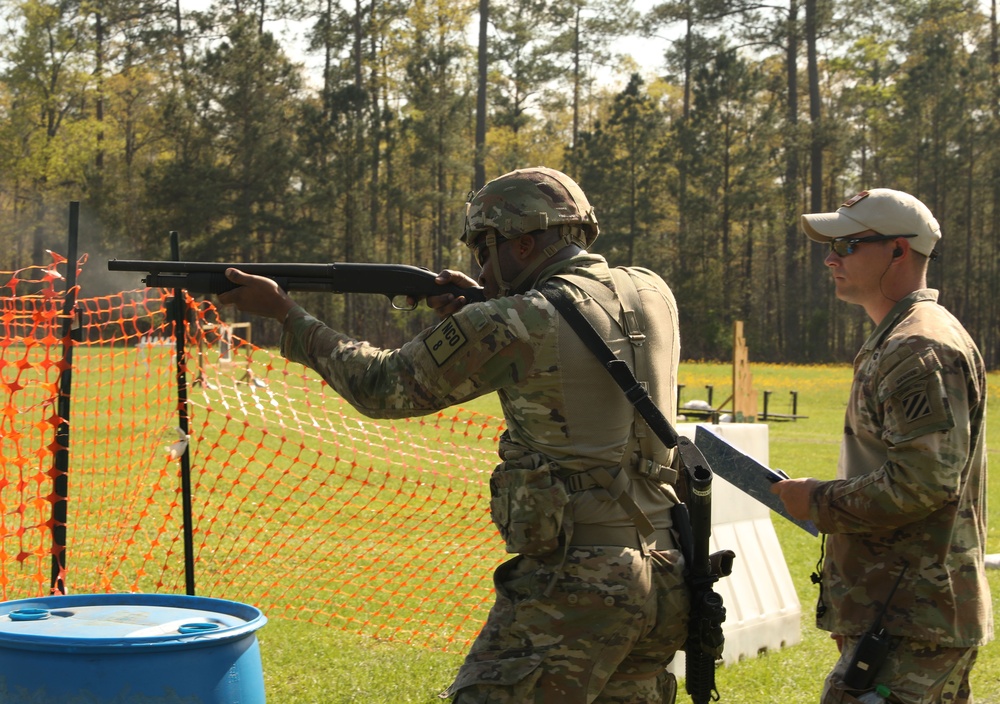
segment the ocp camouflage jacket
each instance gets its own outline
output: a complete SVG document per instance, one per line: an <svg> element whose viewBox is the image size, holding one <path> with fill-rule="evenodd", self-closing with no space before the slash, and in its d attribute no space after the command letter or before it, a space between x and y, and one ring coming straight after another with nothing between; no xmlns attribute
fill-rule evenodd
<svg viewBox="0 0 1000 704"><path fill-rule="evenodd" d="M829 534L822 579L825 614L818 610L817 626L838 634L860 635L872 624L903 564L909 565L883 622L890 635L902 636L958 647L980 645L992 639L992 609L985 568L987 462L985 449L986 379L982 357L962 325L937 302L937 290L919 290L899 301L868 339L855 359L855 376L847 410L837 480L819 483L812 495L812 518L822 532Z"/></svg>

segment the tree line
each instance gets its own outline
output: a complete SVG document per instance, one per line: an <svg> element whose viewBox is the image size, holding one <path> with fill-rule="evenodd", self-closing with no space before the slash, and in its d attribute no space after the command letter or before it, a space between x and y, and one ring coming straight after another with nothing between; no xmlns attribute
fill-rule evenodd
<svg viewBox="0 0 1000 704"><path fill-rule="evenodd" d="M996 0L907 0L877 4L858 0L667 0L640 11L628 0L222 0L192 8L180 0L12 0L0 6L0 268L12 269L46 261L45 249L64 250L67 202L82 202L82 248L91 258L80 281L89 296L139 285L103 272L105 258L168 258L168 231L180 232L182 258L222 261L380 261L475 270L466 250L458 244L467 194L501 172L541 164L564 170L580 182L597 210L602 232L594 248L616 265L635 264L659 271L675 290L681 311L683 355L690 359L729 359L733 321L743 319L752 359L793 362L848 361L870 330L862 311L834 299L820 248L798 230L800 213L832 210L854 193L873 186L904 189L925 201L943 226L942 256L931 264L930 283L975 337L992 368L1000 365L1000 82ZM428 321L427 315L383 315L381 304L362 297L314 296L305 301L312 311L356 335L389 344L402 342ZM645 74L625 50L632 36L662 42L662 63L654 75Z"/></svg>

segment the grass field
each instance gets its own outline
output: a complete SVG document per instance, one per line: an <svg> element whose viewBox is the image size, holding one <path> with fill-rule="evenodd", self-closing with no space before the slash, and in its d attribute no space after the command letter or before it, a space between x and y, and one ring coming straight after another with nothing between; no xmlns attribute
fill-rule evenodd
<svg viewBox="0 0 1000 704"><path fill-rule="evenodd" d="M354 634L356 622L409 614L402 606L421 602L402 590L410 557L425 570L481 573L487 582L478 589L488 599L488 575L504 555L475 549L455 553L443 549L435 521L421 523L419 513L432 514L450 487L439 476L447 473L459 494L472 472L489 472L493 456L491 433L477 443L478 455L455 459L471 442L432 422L399 423L398 435L371 435L357 422L333 446L323 445L328 465L331 449L349 464L369 443L384 449L385 460L369 456L360 464L369 474L310 472L294 478L285 474L291 460L281 427L292 418L278 413L247 415L241 405L268 404L285 410L320 397L318 382L287 392L276 374L272 387L256 395L244 384L238 404L229 396L225 412L210 414L211 422L231 427L235 434L209 434L221 428L202 428L195 489L203 515L197 593L256 603L269 592L268 624L259 631L267 697L272 704L309 704L437 702L437 694L449 685L462 659L461 652L436 650L436 641L423 647ZM167 541L177 534L176 523L166 519L174 490L159 447L174 424L172 352L78 349L74 384L92 404L76 406L79 456L92 458L74 467L74 507L76 513L72 558L74 591L182 591L183 583L176 557L163 556L164 548L178 555L180 547ZM816 702L824 675L836 657L834 644L811 624L817 589L808 580L818 557L818 541L779 518L774 526L802 606L802 643L718 669L717 681L724 703ZM770 412L790 413L790 391L798 392L800 420L769 424L771 464L795 476L830 478L834 475L851 372L849 366L799 367L753 365L756 395L771 390ZM366 536L358 531L375 515L407 559L373 576L366 550L347 550ZM730 366L715 364L683 364L684 400L707 398L706 385L712 385L715 404L730 396ZM992 644L983 648L973 678L977 704L1000 704L1000 646ZM341 568L322 569L324 594L314 595L318 585L301 577L298 560L309 559L308 569L346 552L358 554L349 574ZM988 551L1000 554L1000 484L990 484ZM429 464L443 470L431 486L410 477L405 487L397 485L401 454L409 472ZM343 508L346 495L365 505L365 512L339 516L317 513L324 504ZM993 420L986 437L994 469L1000 452L1000 426ZM402 491L420 498L397 504L367 503L374 497ZM499 417L499 406L492 396L467 406L472 411ZM320 445L309 440L295 460L307 466L318 458ZM474 515L466 517L490 536L480 543L499 551L489 523ZM126 418L119 418L117 406L133 395L145 400ZM989 573L995 608L1000 598L1000 570ZM990 397L1000 399L1000 372L990 375ZM458 604L478 613L482 605L466 595ZM46 567L47 545L37 545L38 563ZM379 615L365 596L373 591L379 593ZM43 524L48 503L41 500L35 523ZM193 391L197 403L207 403L206 389ZM460 614L449 628L468 629ZM287 516L284 498L301 512ZM29 426L39 433L49 427L40 421ZM385 432L385 426L365 424L373 432ZM438 594L450 608L448 591ZM241 456L248 448L260 455Z"/></svg>
<svg viewBox="0 0 1000 704"><path fill-rule="evenodd" d="M261 643L267 699L275 704L426 703L440 701L436 694L448 686L463 656L352 636L339 630L275 618L257 634ZM822 680L836 657L836 648L826 635L813 627L811 614L817 590L808 580L818 557L818 542L786 521L775 522L776 531L802 606L802 643L718 669L717 682L724 703L743 704L778 702L806 703L817 701ZM791 390L799 392L798 412L808 417L792 422L773 423L769 425L771 463L794 476L833 477L851 374L849 366L802 367L753 365L754 385L759 397L764 390L772 391L770 411L787 414ZM699 391L712 384L716 404L731 392L730 366L714 364L682 364L680 381L685 385L684 399L705 398ZM973 681L977 704L1000 704L1000 645L993 643L981 650ZM1000 482L990 483L988 552L1000 553ZM990 463L996 468L1000 450L1000 424L992 421L987 430ZM1000 571L990 572L994 611L1000 601ZM473 408L481 412L500 415L494 399L482 399ZM1000 373L992 373L989 392L995 404L1000 395Z"/></svg>

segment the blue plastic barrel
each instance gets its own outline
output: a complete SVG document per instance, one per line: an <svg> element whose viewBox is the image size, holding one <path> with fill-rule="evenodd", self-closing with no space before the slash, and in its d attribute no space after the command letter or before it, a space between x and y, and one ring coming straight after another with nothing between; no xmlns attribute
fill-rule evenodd
<svg viewBox="0 0 1000 704"><path fill-rule="evenodd" d="M0 702L7 704L119 704L265 704L262 666L256 632L267 620L256 607L224 600L191 596L147 594L100 594L56 596L0 603Z"/></svg>

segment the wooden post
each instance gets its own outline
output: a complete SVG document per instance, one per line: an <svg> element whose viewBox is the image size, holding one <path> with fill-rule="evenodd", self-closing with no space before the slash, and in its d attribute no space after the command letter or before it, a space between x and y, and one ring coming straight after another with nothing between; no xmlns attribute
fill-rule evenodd
<svg viewBox="0 0 1000 704"><path fill-rule="evenodd" d="M733 385L733 422L755 422L757 418L757 398L753 390L752 375L750 368L748 350L743 333L743 321L734 321Z"/></svg>

